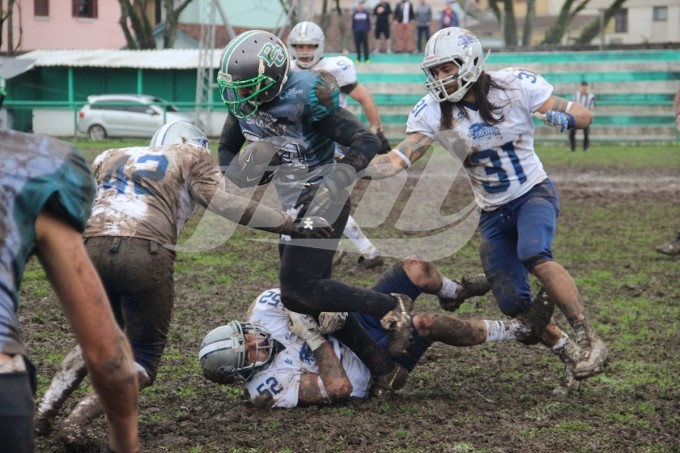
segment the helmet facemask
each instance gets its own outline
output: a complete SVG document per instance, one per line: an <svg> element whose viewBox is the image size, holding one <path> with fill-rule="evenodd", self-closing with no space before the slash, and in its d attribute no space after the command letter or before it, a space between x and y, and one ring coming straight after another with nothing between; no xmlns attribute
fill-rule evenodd
<svg viewBox="0 0 680 453"><path fill-rule="evenodd" d="M247 118L256 113L259 108L260 102L258 98L261 94L272 88L277 83L273 79L261 73L255 78L238 81L233 81L230 75L219 71L217 79L222 99L230 113L232 113L236 118L243 119Z"/></svg>

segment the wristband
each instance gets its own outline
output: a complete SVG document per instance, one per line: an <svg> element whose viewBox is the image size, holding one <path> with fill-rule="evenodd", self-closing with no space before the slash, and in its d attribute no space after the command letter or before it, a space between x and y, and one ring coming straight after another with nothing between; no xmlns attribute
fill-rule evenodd
<svg viewBox="0 0 680 453"><path fill-rule="evenodd" d="M411 165L412 164L410 160L407 156L397 149L393 149L392 152L394 152L397 156L401 158L406 165L407 170Z"/></svg>

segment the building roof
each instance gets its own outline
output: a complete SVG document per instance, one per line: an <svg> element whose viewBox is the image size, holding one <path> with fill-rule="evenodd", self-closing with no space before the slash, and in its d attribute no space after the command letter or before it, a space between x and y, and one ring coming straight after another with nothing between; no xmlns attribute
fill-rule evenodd
<svg viewBox="0 0 680 453"><path fill-rule="evenodd" d="M34 67L54 67L58 66L71 67L98 67L119 68L152 69L166 70L171 69L194 69L198 67L199 57L199 49L177 49L143 50L84 49L86 50L35 50L22 55L16 58L22 60L35 60ZM219 67L221 49L214 49L212 57L213 68Z"/></svg>
<svg viewBox="0 0 680 453"><path fill-rule="evenodd" d="M35 60L30 58L20 59L12 57L4 57L0 59L0 74L3 78L7 80L17 76L29 70L34 66Z"/></svg>

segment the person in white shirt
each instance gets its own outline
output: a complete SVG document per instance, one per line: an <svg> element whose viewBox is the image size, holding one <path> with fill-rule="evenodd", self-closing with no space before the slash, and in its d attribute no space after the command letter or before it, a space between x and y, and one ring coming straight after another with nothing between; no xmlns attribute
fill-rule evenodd
<svg viewBox="0 0 680 453"><path fill-rule="evenodd" d="M572 101L580 104L585 107L588 111L593 112L595 105L595 99L593 94L589 92L589 85L587 81L581 81L580 88L575 94ZM576 127L569 130L569 139L571 151L575 153L576 147ZM589 137L589 126L587 126L582 129L584 134L583 143L583 148L584 152L588 150L590 142Z"/></svg>
<svg viewBox="0 0 680 453"><path fill-rule="evenodd" d="M249 307L247 322L234 321L214 329L205 336L199 352L199 359L205 378L220 384L244 384L254 406L265 408L285 408L314 404L329 404L353 397L383 396L384 387L372 379L370 372L357 356L331 333L342 328L343 318L339 313L322 313L318 318L289 311L281 303L279 290L275 288L260 293ZM391 393L404 387L409 373L434 341L462 347L497 341L514 340L532 343L534 336L543 331L552 313L553 305L549 300L543 299L529 314L510 321L492 321L428 313L416 314L412 320L414 334L406 354L395 357L399 371L389 389ZM451 290L459 306L466 297L483 294L491 288L484 278L474 293L460 287L440 273L432 264L410 256L384 274L372 289L388 294L397 291L414 299L423 293L438 294L442 305L449 305L452 299L441 295ZM376 316L361 313L359 317L365 330L386 350L389 341Z"/></svg>
<svg viewBox="0 0 680 453"><path fill-rule="evenodd" d="M560 207L557 193L534 149L534 116L563 132L569 129L588 127L593 117L584 106L553 95L553 87L537 73L517 68L508 68L492 72L484 72L485 55L477 36L465 29L454 27L437 31L428 42L421 67L426 75L428 93L412 108L407 125L407 138L388 154L374 157L365 174L374 178L387 177L404 170L423 155L436 140L462 162L481 212L479 223L481 235L480 255L483 267L501 311L510 316L518 316L534 304L529 285L530 272L540 281L549 296L566 316L581 352L580 362L571 370L567 368L567 379L572 382L602 373L608 358L607 347L597 334L586 316L577 287L568 272L553 259L552 246ZM541 341L555 352L571 341L565 333L555 328L555 335L546 335Z"/></svg>

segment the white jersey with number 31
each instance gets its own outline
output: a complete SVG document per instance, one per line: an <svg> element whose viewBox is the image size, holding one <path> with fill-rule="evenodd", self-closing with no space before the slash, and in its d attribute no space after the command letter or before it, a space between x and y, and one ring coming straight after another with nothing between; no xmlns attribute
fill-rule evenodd
<svg viewBox="0 0 680 453"><path fill-rule="evenodd" d="M534 150L534 126L532 114L552 96L553 87L540 75L530 71L512 68L488 73L494 81L506 89L492 88L488 95L489 103L502 109L495 114L503 119L500 123L493 125L482 122L477 104L464 103L468 119L457 108L453 107L453 130L440 132L441 107L429 94L420 100L411 111L407 125L407 133L419 133L435 139L448 149L447 143L460 143L462 138L466 144L465 150L454 148L454 154L464 158L463 164L473 189L477 203L483 210L491 211L525 194L534 186L547 178L541 162Z"/></svg>

